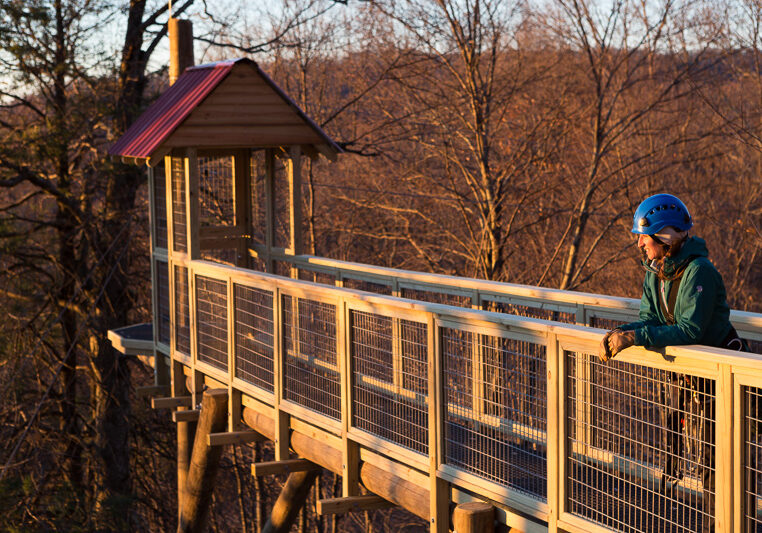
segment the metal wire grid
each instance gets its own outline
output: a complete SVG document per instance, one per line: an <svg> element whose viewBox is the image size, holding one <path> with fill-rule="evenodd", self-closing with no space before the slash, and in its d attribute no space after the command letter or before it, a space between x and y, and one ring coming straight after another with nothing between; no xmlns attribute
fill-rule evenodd
<svg viewBox="0 0 762 533"><path fill-rule="evenodd" d="M282 295L283 334L284 397L302 406L339 421L341 411L340 376L338 361L336 333L336 306L318 301Z"/></svg>
<svg viewBox="0 0 762 533"><path fill-rule="evenodd" d="M351 331L351 366L353 375L352 424L356 427L420 453L428 455L428 427L427 384L428 380L427 363L428 344L426 324L404 320L353 310L350 315Z"/></svg>
<svg viewBox="0 0 762 533"><path fill-rule="evenodd" d="M184 158L172 157L171 162L172 205L173 235L173 247L175 251L187 252L187 233L186 212L185 189L185 177Z"/></svg>
<svg viewBox="0 0 762 533"><path fill-rule="evenodd" d="M166 204L166 180L164 163L161 163L154 168L154 177L153 181L154 187L154 234L155 238L154 243L155 247L160 248L167 249L168 245L167 207Z"/></svg>
<svg viewBox="0 0 762 533"><path fill-rule="evenodd" d="M454 294L449 294L444 292L432 291L409 288L402 288L401 297L422 301L461 307L471 307L472 301L470 297Z"/></svg>
<svg viewBox="0 0 762 533"><path fill-rule="evenodd" d="M220 281L197 275L196 280L196 306L198 338L197 355L198 359L222 370L227 370L228 355L227 330L227 285L225 281Z"/></svg>
<svg viewBox="0 0 762 533"><path fill-rule="evenodd" d="M175 293L175 346L177 351L187 356L191 354L190 347L190 319L189 294L188 271L186 267L175 265L174 269Z"/></svg>
<svg viewBox="0 0 762 533"><path fill-rule="evenodd" d="M485 309L489 311L497 312L519 316L549 320L565 323L575 323L577 317L574 313L544 309L537 307L523 305L485 299Z"/></svg>
<svg viewBox="0 0 762 533"><path fill-rule="evenodd" d="M619 531L630 532L671 532L714 531L714 381L617 361L601 364L590 355L565 352L569 375L567 383L568 443L568 508L572 513Z"/></svg>
<svg viewBox="0 0 762 533"><path fill-rule="evenodd" d="M165 344L170 344L170 312L169 289L169 267L167 262L156 260L156 282L158 318L158 341Z"/></svg>
<svg viewBox="0 0 762 533"><path fill-rule="evenodd" d="M251 151L250 167L251 169L251 201L252 241L262 244L265 244L266 213L265 182L265 151L262 149Z"/></svg>
<svg viewBox="0 0 762 533"><path fill-rule="evenodd" d="M221 157L198 157L199 177L199 221L202 226L231 226L235 225L233 156L223 156Z"/></svg>
<svg viewBox="0 0 762 533"><path fill-rule="evenodd" d="M247 287L242 285L234 284L236 378L237 377L262 389L270 392L274 392L273 353L273 294L269 291Z"/></svg>
<svg viewBox="0 0 762 533"><path fill-rule="evenodd" d="M625 323L625 321L603 318L594 316L590 318L589 322L589 326L592 327L610 330L614 329L620 326Z"/></svg>
<svg viewBox="0 0 762 533"><path fill-rule="evenodd" d="M441 328L441 347L444 370L444 391L447 407L445 417L445 459L447 463L483 478L508 486L542 501L546 501L547 485L546 413L547 384L545 376L546 360L545 347L537 344L464 331L452 328Z"/></svg>
<svg viewBox="0 0 762 533"><path fill-rule="evenodd" d="M744 532L762 532L762 436L760 432L762 428L762 389L755 387L743 387L744 421L743 425L744 437L744 447L743 458L744 472L743 489L744 499L743 506L744 510L743 514Z"/></svg>
<svg viewBox="0 0 762 533"><path fill-rule="evenodd" d="M236 266L237 254L237 249L204 249L200 251L201 259L231 266Z"/></svg>
<svg viewBox="0 0 762 533"><path fill-rule="evenodd" d="M343 286L349 289L358 290L386 295L392 295L392 288L388 285L356 279L345 278L343 281Z"/></svg>
<svg viewBox="0 0 762 533"><path fill-rule="evenodd" d="M301 268L299 268L298 272L300 280L308 281L321 284L335 286L336 276L327 273L312 271Z"/></svg>

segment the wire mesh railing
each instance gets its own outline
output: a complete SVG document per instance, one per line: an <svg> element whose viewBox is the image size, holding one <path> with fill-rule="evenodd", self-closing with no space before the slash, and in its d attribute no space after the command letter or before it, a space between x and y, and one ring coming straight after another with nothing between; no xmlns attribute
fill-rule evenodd
<svg viewBox="0 0 762 533"><path fill-rule="evenodd" d="M332 419L339 420L341 415L340 373L337 349L336 320L336 305L319 301L284 294L281 301L283 342L283 398Z"/></svg>
<svg viewBox="0 0 762 533"><path fill-rule="evenodd" d="M672 347L660 353L632 347L604 365L594 356L603 331L552 321L504 314L498 306L488 311L373 294L179 258L169 260L175 267L175 320L182 318L182 264L193 282L190 331L195 361L229 373L234 388L241 387L260 401L335 434L344 426L348 439L471 492L476 492L571 532L602 530L698 532L717 524L726 532L732 519L742 524L739 531L757 531L761 522L759 458L762 448L758 435L760 390L752 386L732 388L735 372L746 372L762 383L761 356L703 347ZM737 476L730 473L734 447L742 451ZM435 457L436 470L424 470ZM739 437L728 437L736 426Z"/></svg>
<svg viewBox="0 0 762 533"><path fill-rule="evenodd" d="M227 335L228 331L227 316L227 283L204 276L196 275L196 306L198 338L197 343L197 353L198 360L222 370L227 370L228 364L228 342Z"/></svg>
<svg viewBox="0 0 762 533"><path fill-rule="evenodd" d="M714 383L712 379L634 364L615 361L604 365L588 354L567 352L568 383L566 400L569 406L568 461L569 510L573 514L616 530L635 533L656 531L675 532L713 531L715 494Z"/></svg>
<svg viewBox="0 0 762 533"><path fill-rule="evenodd" d="M353 385L352 394L352 426L366 431L372 435L386 439L418 453L428 454L427 359L428 355L427 324L399 319L374 313L352 310L350 314L350 361Z"/></svg>
<svg viewBox="0 0 762 533"><path fill-rule="evenodd" d="M234 288L235 338L235 376L268 392L274 392L274 365L273 361L274 339L273 292L235 283Z"/></svg>

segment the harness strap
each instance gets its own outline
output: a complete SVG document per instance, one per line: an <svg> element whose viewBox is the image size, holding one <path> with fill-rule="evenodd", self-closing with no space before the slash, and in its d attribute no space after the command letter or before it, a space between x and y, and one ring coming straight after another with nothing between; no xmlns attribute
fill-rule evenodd
<svg viewBox="0 0 762 533"><path fill-rule="evenodd" d="M672 281L669 292L666 299L662 297L663 293L660 289L660 296L658 299L668 325L674 325L676 322L674 314L676 302L679 290L681 280L686 269L698 256L691 256L680 271L675 276L671 281ZM660 279L660 283L663 284L667 281Z"/></svg>

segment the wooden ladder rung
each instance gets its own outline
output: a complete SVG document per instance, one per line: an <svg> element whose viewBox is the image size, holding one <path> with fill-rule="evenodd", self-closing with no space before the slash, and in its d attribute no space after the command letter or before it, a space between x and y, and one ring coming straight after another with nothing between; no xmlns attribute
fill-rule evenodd
<svg viewBox="0 0 762 533"><path fill-rule="evenodd" d="M174 422L194 422L198 421L200 414L200 410L184 410L180 411L173 411L172 418Z"/></svg>
<svg viewBox="0 0 762 533"><path fill-rule="evenodd" d="M151 404L153 409L159 409L183 407L192 407L192 396L179 396L175 397L153 398Z"/></svg>
<svg viewBox="0 0 762 533"><path fill-rule="evenodd" d="M260 442L268 439L254 430L250 431L243 431L231 432L213 433L208 435L208 446L237 445L253 442Z"/></svg>
<svg viewBox="0 0 762 533"><path fill-rule="evenodd" d="M269 475L277 475L318 469L321 467L314 463L305 459L289 459L287 460L264 462L252 464L252 476L259 477Z"/></svg>
<svg viewBox="0 0 762 533"><path fill-rule="evenodd" d="M320 515L337 514L344 514L350 512L376 510L394 507L394 504L383 498L374 494L362 495L357 496L333 498L318 500L317 505L317 513Z"/></svg>

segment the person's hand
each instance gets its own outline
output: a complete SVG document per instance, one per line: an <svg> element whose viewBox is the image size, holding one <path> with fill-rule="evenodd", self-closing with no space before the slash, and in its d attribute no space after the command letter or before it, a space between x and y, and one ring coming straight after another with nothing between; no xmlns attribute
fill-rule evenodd
<svg viewBox="0 0 762 533"><path fill-rule="evenodd" d="M635 331L629 331L613 330L608 337L608 349L613 359L618 353L627 348L634 345L635 341Z"/></svg>
<svg viewBox="0 0 762 533"><path fill-rule="evenodd" d="M621 330L615 329L606 333L603 338L599 346L598 356L600 360L604 363L608 362L613 356L610 350L609 343L609 339L613 333L620 331Z"/></svg>

